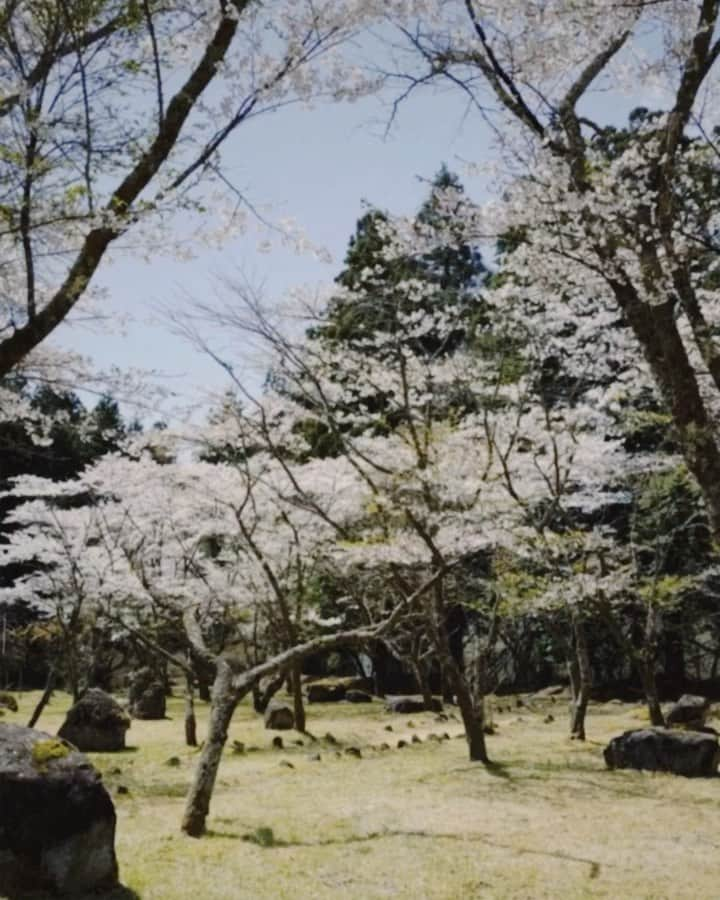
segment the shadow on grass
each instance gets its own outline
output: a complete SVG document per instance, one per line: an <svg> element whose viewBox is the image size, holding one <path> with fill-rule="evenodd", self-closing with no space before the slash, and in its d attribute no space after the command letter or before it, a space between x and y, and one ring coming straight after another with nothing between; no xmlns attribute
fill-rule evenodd
<svg viewBox="0 0 720 900"><path fill-rule="evenodd" d="M518 846L498 841L490 835L470 832L454 833L417 830L386 829L361 835L352 835L341 838L331 838L313 841L285 840L276 837L272 828L265 826L256 828L253 832L242 834L231 832L207 832L207 837L221 837L241 840L268 849L329 847L334 846L347 846L366 843L378 840L401 838L418 838L439 841L443 840L462 843L475 842L499 849L509 850L518 855L529 855L557 859L590 867L587 874L590 879L596 878L600 872L600 863L590 858L576 856L562 851L548 850Z"/></svg>

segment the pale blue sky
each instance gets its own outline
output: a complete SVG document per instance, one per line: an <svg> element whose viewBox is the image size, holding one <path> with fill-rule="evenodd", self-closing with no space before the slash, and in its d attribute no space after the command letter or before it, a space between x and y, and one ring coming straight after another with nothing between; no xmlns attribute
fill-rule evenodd
<svg viewBox="0 0 720 900"><path fill-rule="evenodd" d="M153 319L156 307L181 304L185 295L207 298L217 290L218 280L242 270L254 282L263 282L268 296L278 296L294 285L330 282L339 270L349 238L366 201L397 214L414 213L429 189L419 178L431 179L443 161L461 174L470 197L481 201L490 185L462 173L464 161L478 162L493 157L492 132L476 111L467 116L463 97L457 90L427 90L416 94L403 104L389 134L384 135L390 112L377 98L367 98L354 104L319 104L314 108L290 107L246 123L224 147L225 172L256 206L270 206L269 218L292 217L302 225L313 242L326 247L334 257L331 265L278 248L267 254L256 250L262 236L254 230L241 239L228 241L221 250L201 252L193 261L180 263L163 255L150 265L126 255L100 272L99 282L110 290L106 311L133 316L124 336L63 326L59 334L60 343L91 356L103 369L109 366L155 368L166 374L162 383L179 395L177 401L165 404L164 415L172 419L171 409L185 401L206 404L208 392L219 392L228 380L218 366ZM628 110L613 108L615 118Z"/></svg>
<svg viewBox="0 0 720 900"><path fill-rule="evenodd" d="M220 251L205 250L189 263L162 256L150 265L127 254L100 272L99 282L110 291L106 311L130 314L133 318L125 335L106 334L105 330L62 326L58 342L93 357L100 366L157 368L169 376L162 382L184 397L201 399L205 390L219 390L226 382L221 370L160 324L150 324L155 306L182 303L184 293L204 298L216 290L218 278L242 270L255 282L264 282L269 296L277 296L293 285L329 282L337 273L364 200L397 213L413 213L429 190L418 178L431 179L443 161L460 171L464 160L478 161L489 156L490 132L477 115L464 118L465 107L458 92L426 92L405 103L388 137L384 133L390 111L373 97L353 104L320 104L312 109L292 107L260 117L244 125L224 148L225 171L256 206L270 206L269 218L294 217L314 243L327 247L333 257L332 265L276 247L271 253L258 253L257 246L262 237L254 228L244 238L228 241ZM484 188L477 179L463 178L470 195L480 200Z"/></svg>

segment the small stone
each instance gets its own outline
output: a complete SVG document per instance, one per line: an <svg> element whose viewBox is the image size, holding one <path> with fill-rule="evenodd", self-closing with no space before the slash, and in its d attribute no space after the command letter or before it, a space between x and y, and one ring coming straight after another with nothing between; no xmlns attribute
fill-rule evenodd
<svg viewBox="0 0 720 900"><path fill-rule="evenodd" d="M554 716L551 714L547 714L543 720L544 723L547 724L554 722Z"/></svg>
<svg viewBox="0 0 720 900"><path fill-rule="evenodd" d="M303 747L304 745L304 741L301 739L295 739L293 743L298 746Z"/></svg>
<svg viewBox="0 0 720 900"><path fill-rule="evenodd" d="M430 733L427 737L428 742L429 741L440 742L441 740L440 736L435 733Z"/></svg>
<svg viewBox="0 0 720 900"><path fill-rule="evenodd" d="M485 724L483 727L483 733L486 735L493 735L496 733L496 729L494 725L490 724Z"/></svg>
<svg viewBox="0 0 720 900"><path fill-rule="evenodd" d="M109 770L108 774L112 776L117 776L123 773L121 768L116 766Z"/></svg>
<svg viewBox="0 0 720 900"><path fill-rule="evenodd" d="M439 713L435 718L436 723L437 722L443 722L448 721L448 715L444 713Z"/></svg>
<svg viewBox="0 0 720 900"><path fill-rule="evenodd" d="M290 706L273 701L268 706L265 712L264 717L265 728L272 730L291 730L294 726L294 714L293 710Z"/></svg>
<svg viewBox="0 0 720 900"><path fill-rule="evenodd" d="M129 790L127 786L121 784L116 787L116 793L119 795L125 795L129 794Z"/></svg>
<svg viewBox="0 0 720 900"><path fill-rule="evenodd" d="M275 736L272 741L272 747L278 749L283 749L283 739L279 736Z"/></svg>
<svg viewBox="0 0 720 900"><path fill-rule="evenodd" d="M237 754L244 754L246 749L244 742L235 739L232 743L232 751Z"/></svg>
<svg viewBox="0 0 720 900"><path fill-rule="evenodd" d="M407 727L411 728L415 727L415 723L411 720L408 720L407 725Z"/></svg>
<svg viewBox="0 0 720 900"><path fill-rule="evenodd" d="M450 740L450 735L446 732L444 732L441 736L442 740Z"/></svg>
<svg viewBox="0 0 720 900"><path fill-rule="evenodd" d="M345 754L357 758L362 758L362 755L360 749L356 747L352 746L345 748Z"/></svg>
<svg viewBox="0 0 720 900"><path fill-rule="evenodd" d="M333 745L337 745L338 743L337 739L330 733L329 732L325 734L324 739L326 743Z"/></svg>
<svg viewBox="0 0 720 900"><path fill-rule="evenodd" d="M399 740L397 744L397 749L401 749L407 746L407 742L404 740Z"/></svg>
<svg viewBox="0 0 720 900"><path fill-rule="evenodd" d="M378 749L381 751L386 751L390 750L390 746L386 743L384 742L380 744Z"/></svg>
<svg viewBox="0 0 720 900"><path fill-rule="evenodd" d="M421 739L418 735L414 734L412 736L412 742L413 744L417 744L422 743Z"/></svg>
<svg viewBox="0 0 720 900"><path fill-rule="evenodd" d="M165 765L172 767L178 767L182 764L180 758L176 756L172 756L166 760Z"/></svg>
<svg viewBox="0 0 720 900"><path fill-rule="evenodd" d="M384 730L390 732L394 731L393 730L393 726L391 725L386 725Z"/></svg>
<svg viewBox="0 0 720 900"><path fill-rule="evenodd" d="M287 760L281 760L279 764L282 766L292 769L294 769L295 768L293 764Z"/></svg>

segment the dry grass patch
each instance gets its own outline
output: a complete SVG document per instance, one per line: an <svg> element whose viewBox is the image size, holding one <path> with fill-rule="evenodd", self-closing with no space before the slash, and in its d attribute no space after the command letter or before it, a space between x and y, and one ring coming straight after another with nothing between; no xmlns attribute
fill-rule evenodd
<svg viewBox="0 0 720 900"><path fill-rule="evenodd" d="M132 723L126 753L91 755L113 795L118 813L118 852L123 882L145 900L204 900L300 898L398 898L440 900L463 898L692 898L716 895L720 871L717 831L720 780L689 780L668 775L605 771L601 749L610 737L639 724L637 706L593 705L588 722L590 739L585 745L567 741L563 703L545 704L494 715L499 733L488 740L498 765L488 770L468 762L458 720L439 722L432 713L389 717L380 705L327 704L309 706L308 725L315 738L283 731L284 749L271 749L272 736L248 706L240 707L234 719L209 819L210 835L195 841L178 833L185 793L198 752L183 746L182 702L170 700L167 721ZM59 727L69 699L58 694L39 724L52 733ZM26 721L37 695L21 695L19 713L6 715L5 721ZM229 743L241 740L247 752L234 754ZM345 754L347 745L361 749L361 760ZM207 710L200 706L199 732L202 737ZM451 740L429 741L426 736L445 732ZM542 721L550 710L556 718L551 724ZM401 738L409 746L395 749ZM423 742L411 744L413 733Z"/></svg>

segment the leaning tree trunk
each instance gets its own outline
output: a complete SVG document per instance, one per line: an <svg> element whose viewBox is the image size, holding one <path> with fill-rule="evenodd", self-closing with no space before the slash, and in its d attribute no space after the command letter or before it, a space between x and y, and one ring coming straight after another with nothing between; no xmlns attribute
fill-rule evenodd
<svg viewBox="0 0 720 900"><path fill-rule="evenodd" d="M665 303L654 305L641 300L632 286L622 282L611 284L617 300L642 348L656 384L671 415L687 467L697 480L704 497L714 536L720 539L720 451L715 430L699 388L697 374L690 361L677 325L675 304L672 299Z"/></svg>
<svg viewBox="0 0 720 900"><path fill-rule="evenodd" d="M306 718L302 690L302 681L301 664L296 664L291 671L293 706L295 729L303 734L306 730Z"/></svg>
<svg viewBox="0 0 720 900"><path fill-rule="evenodd" d="M54 666L51 666L48 673L45 689L38 702L28 723L28 728L34 728L42 713L49 702L53 693L55 678L55 671Z"/></svg>
<svg viewBox="0 0 720 900"><path fill-rule="evenodd" d="M585 740L585 721L587 709L589 703L592 680L592 676L584 625L581 616L574 608L571 612L571 618L574 647L574 652L568 667L572 696L570 708L570 738L576 740Z"/></svg>
<svg viewBox="0 0 720 900"><path fill-rule="evenodd" d="M227 740L228 730L234 711L242 697L234 688L232 682L233 673L231 665L227 660L219 659L217 663L217 673L213 686L212 704L207 736L187 799L182 825L182 830L191 837L200 837L204 832L212 794L224 746Z"/></svg>
<svg viewBox="0 0 720 900"><path fill-rule="evenodd" d="M185 740L187 746L193 747L197 746L197 733L196 720L194 708L194 692L192 676L188 673L186 677L186 688L185 699L184 720Z"/></svg>

